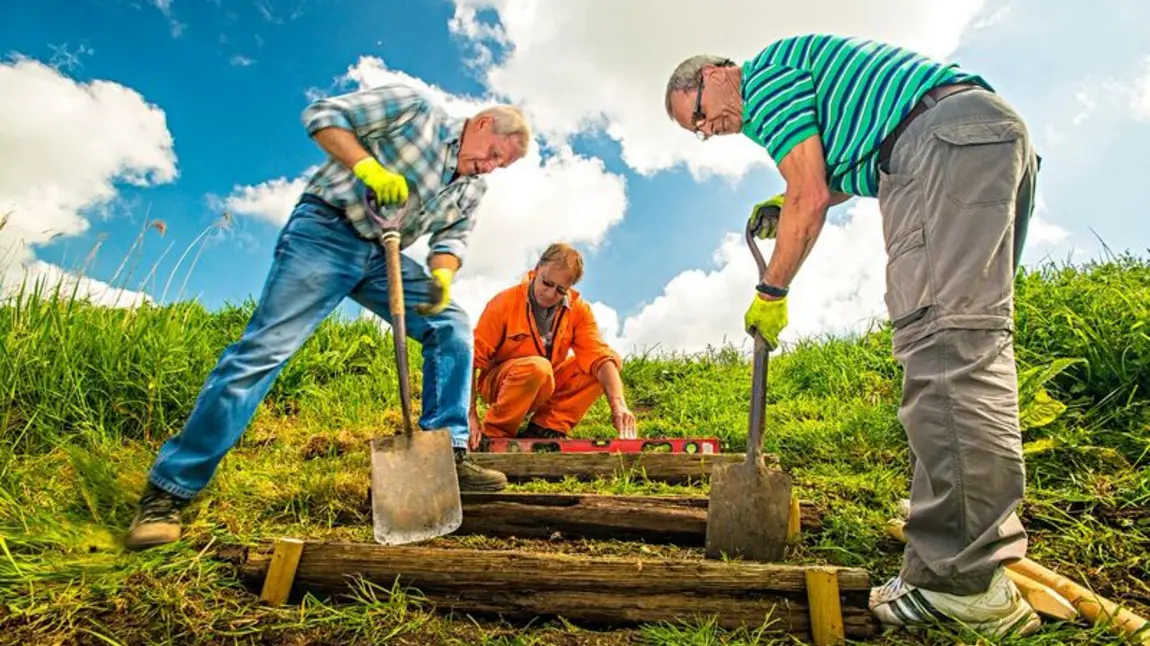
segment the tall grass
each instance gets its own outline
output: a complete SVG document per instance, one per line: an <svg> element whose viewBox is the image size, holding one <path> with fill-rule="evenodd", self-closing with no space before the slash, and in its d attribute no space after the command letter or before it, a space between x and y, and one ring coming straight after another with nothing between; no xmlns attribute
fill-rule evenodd
<svg viewBox="0 0 1150 646"><path fill-rule="evenodd" d="M370 519L364 505L368 461L365 439L397 418L394 358L391 340L370 321L329 319L288 362L249 430L187 517L186 542L140 555L123 554L118 543L157 445L179 429L222 350L241 335L256 303L229 304L213 312L188 299L111 309L84 301L67 285L10 285L0 312L0 643L9 635L25 643L383 643L389 633L409 643L572 644L754 644L753 635L720 631L709 624L648 626L640 630L592 633L559 623L525 629L437 616L403 590L359 589L356 603L338 606L311 600L291 609L261 609L221 564L208 557L212 545L288 534L335 540L370 540ZM1144 611L1149 608L1150 494L1150 335L1150 261L1124 256L1081 266L1047 266L1018 277L1016 344L1029 486L1023 514L1032 538L1032 554L1091 581L1102 590ZM890 329L883 327L853 338L810 339L771 360L766 445L795 476L799 494L822 511L822 525L789 555L795 560L870 567L877 579L896 571L901 549L883 538L881 526L909 485L905 434L896 418L902 374L890 353ZM744 449L751 386L748 358L730 346L692 355L649 353L628 358L623 376L643 436L718 436L728 451ZM618 480L522 486L529 489L631 493L706 493L706 486L672 487L647 482L638 473ZM575 432L584 437L612 437L608 409L600 400ZM1053 628L1026 644L1093 643L1097 635ZM610 550L649 556L656 547L546 544L541 549ZM416 407L419 394L419 346L410 345ZM132 262L123 264L123 278L140 275ZM184 252L179 261L194 266L198 253ZM155 266L142 279L157 282Z"/></svg>

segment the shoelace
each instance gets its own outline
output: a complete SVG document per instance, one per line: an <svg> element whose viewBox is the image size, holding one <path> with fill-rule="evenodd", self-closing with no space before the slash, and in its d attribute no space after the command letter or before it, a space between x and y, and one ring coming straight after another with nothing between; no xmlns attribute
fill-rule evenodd
<svg viewBox="0 0 1150 646"><path fill-rule="evenodd" d="M145 497L141 504L141 522L152 522L177 519L180 505L171 497L162 493L155 493Z"/></svg>

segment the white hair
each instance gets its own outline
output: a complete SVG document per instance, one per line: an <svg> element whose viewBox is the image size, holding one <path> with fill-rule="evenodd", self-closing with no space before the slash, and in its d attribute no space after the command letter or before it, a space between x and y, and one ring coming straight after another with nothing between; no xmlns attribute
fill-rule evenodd
<svg viewBox="0 0 1150 646"><path fill-rule="evenodd" d="M668 116L672 118L671 96L674 91L692 91L697 89L701 82L701 77L703 69L708 66L726 67L735 65L730 59L714 55L702 54L687 58L673 70L667 83L665 94L665 108Z"/></svg>
<svg viewBox="0 0 1150 646"><path fill-rule="evenodd" d="M493 123L493 131L497 134L503 136L515 136L521 149L525 153L529 148L531 137L530 127L519 108L508 105L497 105L481 110L475 117L491 116Z"/></svg>

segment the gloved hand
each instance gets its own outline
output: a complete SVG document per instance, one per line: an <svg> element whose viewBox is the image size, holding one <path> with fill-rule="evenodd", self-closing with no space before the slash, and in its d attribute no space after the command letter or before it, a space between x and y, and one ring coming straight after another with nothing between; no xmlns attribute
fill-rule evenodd
<svg viewBox="0 0 1150 646"><path fill-rule="evenodd" d="M756 294L744 317L744 326L747 333L752 335L756 332L763 337L769 350L773 350L779 345L778 336L788 323L787 308L787 297L768 300L761 297Z"/></svg>
<svg viewBox="0 0 1150 646"><path fill-rule="evenodd" d="M406 180L403 176L386 169L374 158L369 156L354 165L353 172L365 185L372 189L381 204L402 204L408 199L408 188Z"/></svg>
<svg viewBox="0 0 1150 646"><path fill-rule="evenodd" d="M425 304L419 304L414 307L417 313L425 316L442 312L450 301L450 287L453 279L454 271L448 268L439 268L431 271L430 284L430 302Z"/></svg>
<svg viewBox="0 0 1150 646"><path fill-rule="evenodd" d="M783 204L783 194L778 194L754 206L749 217L750 228L753 235L761 239L774 239L777 233L779 218Z"/></svg>

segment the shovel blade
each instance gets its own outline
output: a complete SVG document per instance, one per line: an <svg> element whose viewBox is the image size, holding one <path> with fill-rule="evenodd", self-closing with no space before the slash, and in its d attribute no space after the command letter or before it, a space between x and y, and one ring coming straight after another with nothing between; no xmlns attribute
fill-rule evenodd
<svg viewBox="0 0 1150 646"><path fill-rule="evenodd" d="M765 562L778 562L783 559L792 491L791 477L784 472L766 467L761 460L756 463L715 464L712 470L705 543L706 558L716 559L724 557Z"/></svg>
<svg viewBox="0 0 1150 646"><path fill-rule="evenodd" d="M374 539L385 545L399 545L428 540L454 532L462 524L462 507L450 432L446 429L426 431L417 429L410 434L402 433L393 436L376 438L371 441L371 489Z"/></svg>

